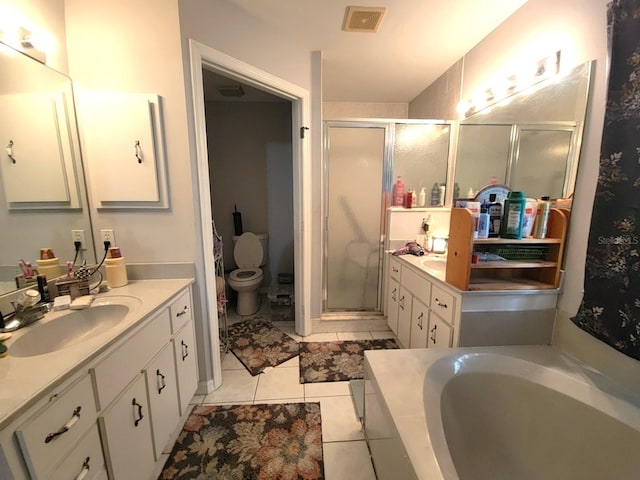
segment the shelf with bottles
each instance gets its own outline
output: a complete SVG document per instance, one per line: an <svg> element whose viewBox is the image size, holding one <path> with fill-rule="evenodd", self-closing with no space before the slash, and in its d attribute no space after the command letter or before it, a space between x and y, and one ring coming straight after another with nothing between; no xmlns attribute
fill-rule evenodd
<svg viewBox="0 0 640 480"><path fill-rule="evenodd" d="M521 239L496 238L478 239L473 238L475 220L466 208L452 208L451 215L446 275L446 281L461 290L494 290L555 289L559 286L563 254L567 228L567 215L561 209L550 209L547 237L543 239L530 237Z"/></svg>

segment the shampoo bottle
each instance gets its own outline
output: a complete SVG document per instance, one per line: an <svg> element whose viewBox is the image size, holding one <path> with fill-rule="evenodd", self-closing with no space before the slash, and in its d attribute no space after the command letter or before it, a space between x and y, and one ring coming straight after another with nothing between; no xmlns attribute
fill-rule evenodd
<svg viewBox="0 0 640 480"><path fill-rule="evenodd" d="M418 201L418 205L421 207L425 207L426 205L426 191L424 187L422 187L419 194Z"/></svg>
<svg viewBox="0 0 640 480"><path fill-rule="evenodd" d="M499 237L500 233L500 229L502 216L502 204L496 201L496 194L489 194L489 202L487 208L489 216L489 237L494 238Z"/></svg>
<svg viewBox="0 0 640 480"><path fill-rule="evenodd" d="M512 191L505 200L504 207L504 211L501 224L500 236L504 238L515 239L522 239L522 232L526 200L522 191Z"/></svg>
<svg viewBox="0 0 640 480"><path fill-rule="evenodd" d="M439 196L438 205L440 206L444 206L445 198L445 185L444 183L439 185Z"/></svg>
<svg viewBox="0 0 640 480"><path fill-rule="evenodd" d="M402 181L399 175L393 187L392 197L393 195L393 203L392 201L393 206L403 206L404 202L405 192L405 185Z"/></svg>
<svg viewBox="0 0 640 480"><path fill-rule="evenodd" d="M478 230L477 239L487 239L489 236L489 230L490 218L486 206L482 204L478 218Z"/></svg>
<svg viewBox="0 0 640 480"><path fill-rule="evenodd" d="M411 189L412 201L411 206L413 207L417 207L418 198L415 190L413 189Z"/></svg>
<svg viewBox="0 0 640 480"><path fill-rule="evenodd" d="M431 198L430 205L433 206L438 206L439 198L439 187L438 183L434 183L434 185L431 191Z"/></svg>
<svg viewBox="0 0 640 480"><path fill-rule="evenodd" d="M547 234L548 220L551 206L550 197L548 196L542 196L540 201L538 201L537 206L537 211L533 228L533 236L536 238L545 239Z"/></svg>
<svg viewBox="0 0 640 480"><path fill-rule="evenodd" d="M404 203L404 207L407 208L411 208L413 203L413 195L411 190L410 190L405 194Z"/></svg>

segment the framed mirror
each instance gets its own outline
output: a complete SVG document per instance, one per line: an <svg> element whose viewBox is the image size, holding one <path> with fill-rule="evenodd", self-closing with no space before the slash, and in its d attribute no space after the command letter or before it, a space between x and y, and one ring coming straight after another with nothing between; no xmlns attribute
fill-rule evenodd
<svg viewBox="0 0 640 480"><path fill-rule="evenodd" d="M545 195L555 198L568 198L573 193L579 156L593 61L579 65L567 73L546 79L474 114L459 122L454 182L458 184L462 196L469 196L491 183L503 184L514 190L524 191L527 197L538 198Z"/></svg>
<svg viewBox="0 0 640 480"><path fill-rule="evenodd" d="M17 289L16 276L22 274L19 262L29 262L35 269L41 252L50 250L60 263L60 273L64 272L67 261L94 263L96 261L81 157L71 79L32 58L0 42L0 155L0 296ZM81 232L84 241L77 257L71 231ZM54 270L49 269L49 278Z"/></svg>

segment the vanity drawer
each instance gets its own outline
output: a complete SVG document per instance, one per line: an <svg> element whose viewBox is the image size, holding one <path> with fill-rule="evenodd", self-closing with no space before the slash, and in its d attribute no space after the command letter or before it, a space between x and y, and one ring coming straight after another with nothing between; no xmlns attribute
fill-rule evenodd
<svg viewBox="0 0 640 480"><path fill-rule="evenodd" d="M179 297L170 304L171 324L171 333L174 334L180 330L189 320L192 320L192 308L190 290L188 289L181 293Z"/></svg>
<svg viewBox="0 0 640 480"><path fill-rule="evenodd" d="M389 274L390 276L398 281L400 281L401 269L401 265L400 263L394 256L390 255L389 260Z"/></svg>
<svg viewBox="0 0 640 480"><path fill-rule="evenodd" d="M417 273L408 268L403 268L401 285L407 289L414 296L424 303L428 303L431 291L431 283L426 279Z"/></svg>
<svg viewBox="0 0 640 480"><path fill-rule="evenodd" d="M454 321L455 297L450 293L447 292L436 285L432 285L430 306L431 310L436 313L444 320L453 325Z"/></svg>
<svg viewBox="0 0 640 480"><path fill-rule="evenodd" d="M97 414L90 375L86 375L66 391L51 398L51 403L47 405L16 430L16 435L32 478L50 478L50 472L56 463L67 454L76 443L96 421Z"/></svg>
<svg viewBox="0 0 640 480"><path fill-rule="evenodd" d="M171 336L170 329L169 310L165 308L153 318L150 322L102 361L90 370L94 378L98 402L100 410L106 408L116 397L160 350L169 341Z"/></svg>
<svg viewBox="0 0 640 480"><path fill-rule="evenodd" d="M51 480L65 480L81 478L85 480L93 480L107 478L106 469L98 431L97 422L89 431L77 446L70 453L55 470L51 477ZM83 473L84 477L79 476Z"/></svg>

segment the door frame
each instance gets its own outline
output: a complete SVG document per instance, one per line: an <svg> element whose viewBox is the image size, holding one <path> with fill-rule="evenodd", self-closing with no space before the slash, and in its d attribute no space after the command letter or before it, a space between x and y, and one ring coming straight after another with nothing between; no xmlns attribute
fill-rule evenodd
<svg viewBox="0 0 640 480"><path fill-rule="evenodd" d="M189 38L191 89L193 102L197 181L195 204L199 207L195 218L198 223L200 256L203 260L204 284L199 287L203 297L203 327L208 338L204 340L210 350L206 356L212 360L213 388L217 388L222 382L220 362L213 361L220 356L219 328L215 282L214 245L213 236L206 124L202 70L205 68L291 101L292 105L293 206L294 230L295 329L297 334L304 336L311 334L312 323L310 318L311 280L311 193L312 189L311 174L311 135L302 138L301 132L311 126L310 91Z"/></svg>

